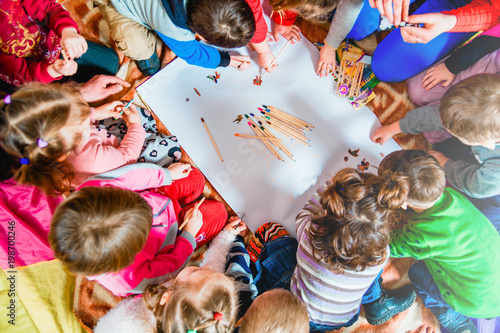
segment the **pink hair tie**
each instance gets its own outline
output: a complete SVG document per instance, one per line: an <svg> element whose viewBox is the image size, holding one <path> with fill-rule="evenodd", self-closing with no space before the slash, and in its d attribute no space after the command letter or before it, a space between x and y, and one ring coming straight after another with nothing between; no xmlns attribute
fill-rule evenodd
<svg viewBox="0 0 500 333"><path fill-rule="evenodd" d="M214 320L219 321L219 322L223 320L223 314L221 313L215 313L214 316Z"/></svg>
<svg viewBox="0 0 500 333"><path fill-rule="evenodd" d="M38 137L37 144L40 148L44 148L48 146L48 142L47 142L41 138L39 138Z"/></svg>
<svg viewBox="0 0 500 333"><path fill-rule="evenodd" d="M9 94L5 96L4 99L4 103L8 105L9 104L12 102L11 95Z"/></svg>

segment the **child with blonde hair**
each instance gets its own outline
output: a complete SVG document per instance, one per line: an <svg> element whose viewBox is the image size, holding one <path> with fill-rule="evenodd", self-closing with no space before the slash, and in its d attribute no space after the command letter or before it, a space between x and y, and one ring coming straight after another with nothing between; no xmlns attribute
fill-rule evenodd
<svg viewBox="0 0 500 333"><path fill-rule="evenodd" d="M381 273L389 258L389 235L391 228L391 212L402 205L408 193L408 185L405 179L395 175L388 180L369 173L361 173L354 169L342 169L308 201L296 219L297 236L299 243L297 254L297 266L292 276L291 291L305 303L309 314L311 331L324 332L354 325L358 318L361 304L363 304L368 322L373 325L379 325L411 306L416 297L415 291L406 289L397 297L381 288Z"/></svg>
<svg viewBox="0 0 500 333"><path fill-rule="evenodd" d="M166 145L178 146L178 144L151 129L156 125L153 118L143 121L135 107L125 108L121 101L115 101L96 108L91 108L79 92L79 88L69 85L52 84L48 85L30 84L21 88L11 95L7 95L0 103L0 141L1 147L20 163L14 176L15 180L22 184L31 184L39 187L50 195L69 193L71 188L75 188L91 175L108 171L137 161L143 149L144 161L154 162L162 161L161 166L172 160L177 160L178 155L172 158L168 158L169 150ZM124 137L121 141L108 133L108 129L93 125L96 120L107 119L111 117L123 118L125 123L115 124ZM155 158L151 157L151 149L155 149ZM114 129L108 125L109 131ZM151 133L146 134L145 128ZM144 143L149 149L143 148Z"/></svg>
<svg viewBox="0 0 500 333"><path fill-rule="evenodd" d="M479 74L466 79L450 88L445 94L438 105L427 105L411 111L402 119L391 124L378 128L371 137L372 141L383 144L393 136L399 133L410 134L418 134L446 129L453 137L435 145L434 150L430 152L439 162L444 169L448 182L455 188L465 194L472 203L492 222L500 233L500 101L500 74Z"/></svg>
<svg viewBox="0 0 500 333"><path fill-rule="evenodd" d="M402 229L391 231L391 257L412 257L420 261L414 264L409 270L408 275L424 304L447 330L454 333L463 332L479 332L469 318L490 318L500 316L498 301L500 297L500 237L490 222L460 193L454 189L445 187L446 182L445 173L437 160L428 153L420 150L403 150L391 153L384 158L379 167L379 175L383 176L396 172L404 174L408 179L410 186L409 194L402 207L414 209L415 213Z"/></svg>
<svg viewBox="0 0 500 333"><path fill-rule="evenodd" d="M70 272L87 275L89 279L97 281L117 296L142 293L148 285L160 284L174 277L187 262L195 249L215 237L225 224L227 217L227 212L222 202L211 200L194 202L201 196L206 181L201 172L184 163L174 163L167 169L148 163L140 163L125 166L90 178L57 207L53 217L49 234L49 241L55 255L67 268ZM181 220L185 226L178 235L178 230Z"/></svg>

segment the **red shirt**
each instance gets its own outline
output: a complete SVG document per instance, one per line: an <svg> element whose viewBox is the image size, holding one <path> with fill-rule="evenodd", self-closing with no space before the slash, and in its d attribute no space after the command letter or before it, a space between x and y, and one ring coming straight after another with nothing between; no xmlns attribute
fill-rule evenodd
<svg viewBox="0 0 500 333"><path fill-rule="evenodd" d="M45 84L54 80L47 72L47 67L59 57L61 48L59 39L64 28L73 27L78 30L77 24L63 7L53 0L5 0L0 2L0 57L0 78L9 84L17 86L30 81L39 81Z"/></svg>
<svg viewBox="0 0 500 333"><path fill-rule="evenodd" d="M444 14L449 14L457 16L457 22L454 28L448 32L465 32L482 31L487 30L500 22L500 0L473 0L472 2L462 7L453 10L441 12Z"/></svg>
<svg viewBox="0 0 500 333"><path fill-rule="evenodd" d="M262 6L260 0L245 0L250 7L254 15L256 25L256 29L253 37L250 42L253 43L260 43L266 40L268 29L267 25L264 19L263 11Z"/></svg>

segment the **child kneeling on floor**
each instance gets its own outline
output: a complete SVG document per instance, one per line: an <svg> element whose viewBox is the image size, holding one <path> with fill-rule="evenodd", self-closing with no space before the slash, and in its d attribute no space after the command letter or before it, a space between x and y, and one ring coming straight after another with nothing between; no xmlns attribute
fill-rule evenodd
<svg viewBox="0 0 500 333"><path fill-rule="evenodd" d="M409 277L426 306L449 332L477 332L476 328L469 318L490 318L500 316L498 302L500 295L500 237L493 226L483 214L472 205L467 198L453 188L445 188L445 173L436 159L426 152L418 150L404 150L391 153L384 158L379 167L379 176L389 173L400 172L409 179L410 191L403 208L409 207L416 211L402 230L394 230L391 234L391 257L412 257L420 261L413 265L408 272Z"/></svg>
<svg viewBox="0 0 500 333"><path fill-rule="evenodd" d="M194 250L216 236L225 224L227 219L227 211L221 202L213 200L193 203L202 193L205 182L202 173L188 164L175 163L165 169L153 164L143 163L126 166L88 179L55 210L49 234L49 241L56 257L73 273L87 275L90 280L95 280L118 296L142 293L148 285L160 284L174 277L188 261ZM186 222L185 228L178 235L178 221Z"/></svg>
<svg viewBox="0 0 500 333"><path fill-rule="evenodd" d="M373 325L380 325L395 315L409 308L417 296L412 289L405 287L399 295L395 296L381 288L381 273L389 258L389 235L391 224L390 216L393 210L401 206L409 189L406 181L395 176L388 181L373 174L361 173L354 169L343 169L337 173L325 187L321 188L305 206L296 219L297 236L299 243L297 254L297 266L292 278L291 291L305 303L309 313L311 332L324 332L351 326L358 320L361 304L363 304L368 322Z"/></svg>

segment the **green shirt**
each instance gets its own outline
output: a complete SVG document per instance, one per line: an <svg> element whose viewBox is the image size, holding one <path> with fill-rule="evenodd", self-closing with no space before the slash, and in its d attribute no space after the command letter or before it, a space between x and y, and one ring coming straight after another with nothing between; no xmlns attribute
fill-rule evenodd
<svg viewBox="0 0 500 333"><path fill-rule="evenodd" d="M392 231L391 257L412 257L418 260L423 259L439 288L444 300L454 309L458 312L471 317L480 318L500 317L500 236L488 219L470 203L468 199L454 189L447 188L434 206L420 213L415 213L404 228Z"/></svg>

